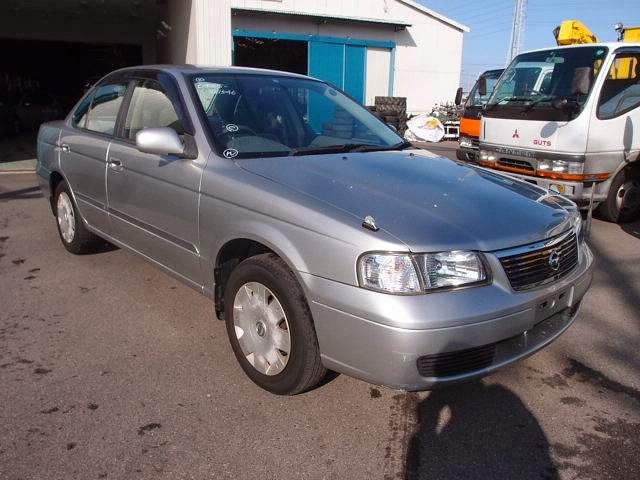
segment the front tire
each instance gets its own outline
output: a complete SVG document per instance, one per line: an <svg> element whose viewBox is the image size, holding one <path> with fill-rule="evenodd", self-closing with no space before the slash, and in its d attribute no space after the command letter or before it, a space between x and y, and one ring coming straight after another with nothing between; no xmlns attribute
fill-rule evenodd
<svg viewBox="0 0 640 480"><path fill-rule="evenodd" d="M77 255L81 255L93 252L104 241L87 229L73 200L73 197L66 182L63 181L58 184L54 194L54 210L59 234L64 247L70 252Z"/></svg>
<svg viewBox="0 0 640 480"><path fill-rule="evenodd" d="M626 223L634 220L640 216L640 170L624 169L618 173L612 182L607 199L598 206L598 213L606 220L615 223Z"/></svg>
<svg viewBox="0 0 640 480"><path fill-rule="evenodd" d="M226 328L233 351L243 370L252 381L265 390L278 395L292 395L312 389L325 377L326 371L321 363L319 348L311 315L303 291L293 274L284 262L274 254L262 254L248 259L239 264L232 272L226 286L224 299Z"/></svg>

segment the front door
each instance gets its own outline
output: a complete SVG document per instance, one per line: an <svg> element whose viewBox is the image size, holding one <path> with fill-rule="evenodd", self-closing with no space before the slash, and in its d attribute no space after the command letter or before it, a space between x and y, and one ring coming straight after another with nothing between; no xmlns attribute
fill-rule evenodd
<svg viewBox="0 0 640 480"><path fill-rule="evenodd" d="M202 284L200 265L198 234L198 217L199 185L204 165L197 160L186 160L173 155L167 156L143 153L135 147L135 134L144 128L169 127L182 134L182 123L171 100L159 82L153 79L136 80L119 138L115 138L110 147L107 162L107 187L110 218L117 238L136 250L196 284Z"/></svg>

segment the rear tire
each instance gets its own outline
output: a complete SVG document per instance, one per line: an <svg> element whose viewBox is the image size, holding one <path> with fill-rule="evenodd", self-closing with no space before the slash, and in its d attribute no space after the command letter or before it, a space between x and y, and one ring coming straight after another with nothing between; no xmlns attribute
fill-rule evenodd
<svg viewBox="0 0 640 480"><path fill-rule="evenodd" d="M99 245L104 244L104 240L94 234L85 228L84 222L76 206L69 188L65 181L61 181L55 189L54 198L54 211L59 234L64 247L70 252L77 255L92 253L96 250Z"/></svg>
<svg viewBox="0 0 640 480"><path fill-rule="evenodd" d="M632 170L627 168L619 172L613 180L609 192L607 199L598 206L598 212L602 218L610 222L617 223L626 223L634 220L640 217L640 169L636 169Z"/></svg>
<svg viewBox="0 0 640 480"><path fill-rule="evenodd" d="M226 286L224 298L226 328L233 351L243 370L254 383L272 393L280 395L294 395L313 388L326 376L326 370L321 363L318 343L311 315L303 291L292 272L280 258L273 254L262 254L248 259L239 264L232 272Z"/></svg>

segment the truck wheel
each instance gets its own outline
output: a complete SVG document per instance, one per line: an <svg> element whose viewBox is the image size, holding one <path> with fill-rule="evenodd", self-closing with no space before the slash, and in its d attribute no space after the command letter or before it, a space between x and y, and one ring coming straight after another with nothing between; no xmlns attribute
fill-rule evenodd
<svg viewBox="0 0 640 480"><path fill-rule="evenodd" d="M232 272L226 286L224 299L226 327L232 348L240 365L250 379L260 387L272 393L282 395L292 395L306 391L316 386L327 373L321 363L319 348L311 315L303 292L295 277L283 261L273 254L262 254L248 259L239 264Z"/></svg>
<svg viewBox="0 0 640 480"><path fill-rule="evenodd" d="M607 199L598 207L598 212L605 220L616 223L624 223L632 221L640 216L640 170L635 170L625 169L618 173L612 182Z"/></svg>
<svg viewBox="0 0 640 480"><path fill-rule="evenodd" d="M54 208L58 230L61 240L65 248L70 252L77 255L92 253L100 243L105 242L91 232L87 230L74 202L68 186L66 182L62 181L58 185L55 191L54 198Z"/></svg>

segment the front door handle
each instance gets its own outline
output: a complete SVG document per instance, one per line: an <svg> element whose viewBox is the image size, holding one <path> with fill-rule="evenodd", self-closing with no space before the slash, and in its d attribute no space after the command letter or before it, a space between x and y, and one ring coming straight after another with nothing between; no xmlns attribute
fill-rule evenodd
<svg viewBox="0 0 640 480"><path fill-rule="evenodd" d="M110 157L108 161L108 165L110 169L111 169L118 172L122 171L124 168L123 164L121 160L115 157Z"/></svg>

